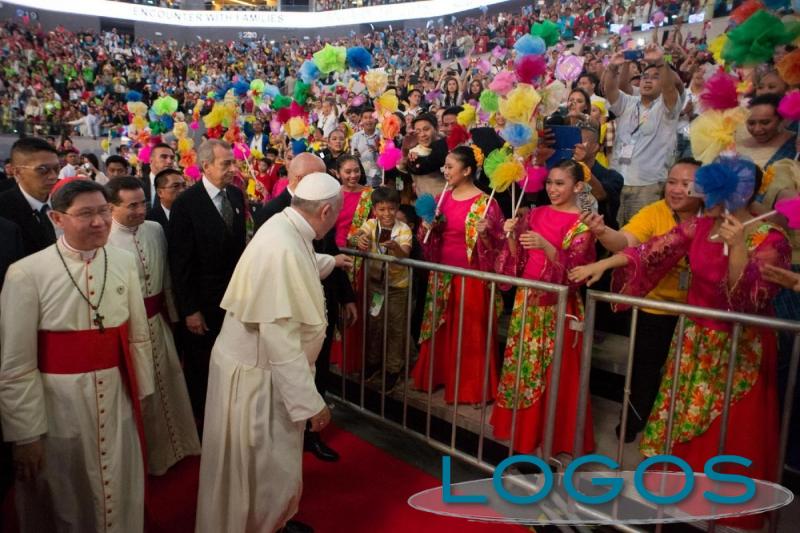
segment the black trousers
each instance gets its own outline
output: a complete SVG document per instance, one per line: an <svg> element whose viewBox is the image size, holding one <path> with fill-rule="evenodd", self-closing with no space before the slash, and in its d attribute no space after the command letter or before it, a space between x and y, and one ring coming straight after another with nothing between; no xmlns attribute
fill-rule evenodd
<svg viewBox="0 0 800 533"><path fill-rule="evenodd" d="M185 320L182 325L183 353L184 373L195 419L199 421L203 420L208 383L210 354L217 337L220 332L224 316L224 310L218 308L214 309L206 309L201 311L209 331L202 335L193 334L185 327Z"/></svg>
<svg viewBox="0 0 800 533"><path fill-rule="evenodd" d="M670 345L677 322L678 317L673 315L661 315L640 311L638 316L632 373L630 401L628 408L628 431L635 430L637 433L643 429L648 419L660 386L664 364L668 356Z"/></svg>
<svg viewBox="0 0 800 533"><path fill-rule="evenodd" d="M321 396L325 397L330 379L330 354L336 326L339 320L339 304L328 305L328 324L324 341L319 354L315 363L316 374L315 375L315 384L317 389Z"/></svg>

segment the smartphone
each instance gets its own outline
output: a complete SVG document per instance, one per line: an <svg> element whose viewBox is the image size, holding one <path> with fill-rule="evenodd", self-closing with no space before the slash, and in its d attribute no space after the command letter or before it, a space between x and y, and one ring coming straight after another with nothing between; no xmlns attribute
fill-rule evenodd
<svg viewBox="0 0 800 533"><path fill-rule="evenodd" d="M627 61L640 61L643 57L643 50L628 50L623 52L624 59Z"/></svg>
<svg viewBox="0 0 800 533"><path fill-rule="evenodd" d="M379 236L378 243L381 244L391 240L391 238L392 230L390 229L381 228Z"/></svg>

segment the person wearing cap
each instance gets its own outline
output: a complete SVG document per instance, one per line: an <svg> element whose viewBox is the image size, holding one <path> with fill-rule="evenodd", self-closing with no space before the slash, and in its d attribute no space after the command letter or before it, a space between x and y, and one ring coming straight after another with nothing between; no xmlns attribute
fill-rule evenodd
<svg viewBox="0 0 800 533"><path fill-rule="evenodd" d="M105 188L95 182L70 178L61 181L53 193L51 218L64 234L56 243L9 266L0 299L0 416L6 441L12 442L20 531L25 532L62 531L142 532L144 524L144 483L143 448L138 431L139 401L153 394L152 350L146 314L134 256L107 243L112 218Z"/></svg>
<svg viewBox="0 0 800 533"><path fill-rule="evenodd" d="M147 448L148 474L162 475L177 462L190 455L200 455L200 444L185 380L170 325L178 321L167 261L167 242L162 228L158 222L145 220L146 202L142 180L131 176L112 179L106 186L112 210L112 222L109 243L134 255L148 321L150 338L153 348L154 375L156 386L155 394L143 402L143 419Z"/></svg>
<svg viewBox="0 0 800 533"><path fill-rule="evenodd" d="M201 464L196 532L214 532L277 531L296 513L301 494L303 438L304 425L309 422L313 432L320 432L330 422L330 410L314 384L314 363L325 339L327 324L324 295L313 240L323 238L334 226L343 201L339 181L325 173L315 172L304 177L295 187L290 206L268 220L259 230L239 260L221 304L226 313L222 329L212 351Z"/></svg>

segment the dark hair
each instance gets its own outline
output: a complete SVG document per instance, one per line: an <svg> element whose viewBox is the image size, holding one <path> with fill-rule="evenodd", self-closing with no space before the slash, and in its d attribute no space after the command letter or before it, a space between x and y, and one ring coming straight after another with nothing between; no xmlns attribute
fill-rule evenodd
<svg viewBox="0 0 800 533"><path fill-rule="evenodd" d="M168 178L168 176L175 174L175 175L184 176L180 170L173 168L167 168L157 173L154 179L154 184L156 189L160 189L165 186Z"/></svg>
<svg viewBox="0 0 800 533"><path fill-rule="evenodd" d="M456 116L463 111L463 106L450 106L445 109L442 115L442 117L452 115Z"/></svg>
<svg viewBox="0 0 800 533"><path fill-rule="evenodd" d="M99 168L99 161L96 155L92 153L84 153L80 155L87 159L95 168Z"/></svg>
<svg viewBox="0 0 800 533"><path fill-rule="evenodd" d="M170 150L173 154L174 156L174 150L169 144L161 142L153 146L150 153L152 154L154 153L156 149L165 148Z"/></svg>
<svg viewBox="0 0 800 533"><path fill-rule="evenodd" d="M405 204L401 204L398 208L405 216L407 221L407 225L413 228L419 225L419 217L416 212L414 206L409 205Z"/></svg>
<svg viewBox="0 0 800 533"><path fill-rule="evenodd" d="M343 165L348 162L355 162L360 167L360 159L353 155L345 153L341 155L336 159L335 164L336 172L340 171Z"/></svg>
<svg viewBox="0 0 800 533"><path fill-rule="evenodd" d="M414 118L412 122L412 126L415 126L417 122L424 121L428 122L432 125L434 130L438 129L438 122L436 117L433 113L425 112L421 113Z"/></svg>
<svg viewBox="0 0 800 533"><path fill-rule="evenodd" d="M374 189L371 196L372 206L382 203L390 203L399 206L400 204L400 193L394 188L381 186Z"/></svg>
<svg viewBox="0 0 800 533"><path fill-rule="evenodd" d="M368 106L364 106L359 109L359 115L363 116L364 113L374 113L375 109L372 107Z"/></svg>
<svg viewBox="0 0 800 533"><path fill-rule="evenodd" d="M278 150L272 147L271 147L267 149L265 155L268 154L273 155L277 157L279 154Z"/></svg>
<svg viewBox="0 0 800 533"><path fill-rule="evenodd" d="M581 88L577 87L570 91L568 96L574 93L578 93L582 94L586 102L585 107L583 113L590 114L591 110L591 99L588 93Z"/></svg>
<svg viewBox="0 0 800 533"><path fill-rule="evenodd" d="M477 174L478 167L474 152L470 147L461 145L463 146L458 146L448 153L460 161L465 167L469 167L471 170L469 177L469 179L473 180Z"/></svg>
<svg viewBox="0 0 800 533"><path fill-rule="evenodd" d="M582 183L584 179L584 171L582 166L576 161L572 159L563 159L554 166L553 169L559 169L564 171L570 174L573 179L575 183Z"/></svg>
<svg viewBox="0 0 800 533"><path fill-rule="evenodd" d="M71 206L78 195L86 193L100 192L107 202L109 199L108 192L104 186L96 182L89 180L76 180L65 184L59 188L51 197L51 205L53 210L61 212L65 212Z"/></svg>
<svg viewBox="0 0 800 533"><path fill-rule="evenodd" d="M407 97L411 98L410 97L414 92L419 93L420 97L424 96L421 90L417 88L414 88L409 91L408 90Z"/></svg>
<svg viewBox="0 0 800 533"><path fill-rule="evenodd" d="M584 71L580 75L578 79L579 82L581 78L588 78L591 83L594 84L596 90L600 83L598 77L594 74L589 72Z"/></svg>
<svg viewBox="0 0 800 533"><path fill-rule="evenodd" d="M109 165L115 163L123 165L127 170L130 166L128 162L124 157L117 155L111 155L105 159L105 164L106 170Z"/></svg>
<svg viewBox="0 0 800 533"><path fill-rule="evenodd" d="M748 108L751 109L756 106L761 105L768 105L774 108L776 111L780 104L781 98L780 96L771 94L766 94L754 97L750 101Z"/></svg>
<svg viewBox="0 0 800 533"><path fill-rule="evenodd" d="M44 139L33 137L26 137L18 140L12 145L11 152L11 159L13 160L15 154L22 155L30 155L34 153L43 151L58 155L58 151Z"/></svg>
<svg viewBox="0 0 800 533"><path fill-rule="evenodd" d="M121 176L110 180L106 185L107 197L108 201L116 205L120 204L120 191L125 190L135 191L136 190L140 190L144 191L142 181L138 178L130 176Z"/></svg>
<svg viewBox="0 0 800 533"><path fill-rule="evenodd" d="M691 165L700 168L703 164L702 162L692 157L685 157L676 161L672 166L673 167L680 165Z"/></svg>

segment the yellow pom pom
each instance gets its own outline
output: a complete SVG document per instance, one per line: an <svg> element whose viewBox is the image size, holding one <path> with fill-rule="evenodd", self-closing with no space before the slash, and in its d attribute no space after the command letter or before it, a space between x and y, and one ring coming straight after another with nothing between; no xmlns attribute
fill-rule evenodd
<svg viewBox="0 0 800 533"><path fill-rule="evenodd" d="M258 160L264 159L264 155L263 154L260 150L256 149L251 149L251 150L250 154L253 159Z"/></svg>
<svg viewBox="0 0 800 533"><path fill-rule="evenodd" d="M194 142L191 138L185 137L178 139L178 152L181 154L188 152L194 147Z"/></svg>
<svg viewBox="0 0 800 533"><path fill-rule="evenodd" d="M509 92L506 98L500 100L499 107L500 114L508 121L527 124L532 116L535 109L541 100L541 96L531 85L525 84L519 84L516 88Z"/></svg>
<svg viewBox="0 0 800 533"><path fill-rule="evenodd" d="M143 130L146 126L147 128L147 122L145 117L140 115L136 115L131 123L135 128L137 130Z"/></svg>
<svg viewBox="0 0 800 533"><path fill-rule="evenodd" d="M256 196L256 183L254 179L250 179L249 181L248 179L247 187L246 191L249 198L255 198Z"/></svg>
<svg viewBox="0 0 800 533"><path fill-rule="evenodd" d="M285 130L289 136L293 139L297 140L301 139L305 137L307 132L307 127L305 123L302 118L298 117L292 117L284 126Z"/></svg>
<svg viewBox="0 0 800 533"><path fill-rule="evenodd" d="M745 122L748 114L745 109L739 107L723 111L713 110L705 111L690 124L690 139L692 151L695 158L706 164L710 164L720 153L733 145L737 128Z"/></svg>
<svg viewBox="0 0 800 533"><path fill-rule="evenodd" d="M206 115L203 118L204 125L209 129L219 126L222 121L224 117L224 110L222 105L218 104L214 104L211 111Z"/></svg>
<svg viewBox="0 0 800 533"><path fill-rule="evenodd" d="M176 138L181 139L188 135L188 126L185 122L181 121L174 122L173 133Z"/></svg>
<svg viewBox="0 0 800 533"><path fill-rule="evenodd" d="M128 160L128 163L133 167L137 166L139 163L138 157L135 155L131 155Z"/></svg>
<svg viewBox="0 0 800 533"><path fill-rule="evenodd" d="M722 52L728 40L728 36L726 33L722 33L712 40L708 45L708 49L712 54L715 62L721 65L724 65L724 61L722 58Z"/></svg>
<svg viewBox="0 0 800 533"><path fill-rule="evenodd" d="M394 89L385 92L377 99L377 103L381 110L381 111L388 112L392 113L398 110L399 106L399 100L396 94Z"/></svg>
<svg viewBox="0 0 800 533"><path fill-rule="evenodd" d="M490 186L498 192L503 192L509 188L514 181L518 181L524 176L525 172L523 165L516 161L502 162L495 170L490 180Z"/></svg>
<svg viewBox="0 0 800 533"><path fill-rule="evenodd" d="M370 94L373 98L385 91L388 84L388 76L383 69L370 69L365 76L364 81Z"/></svg>
<svg viewBox="0 0 800 533"><path fill-rule="evenodd" d="M476 111L475 107L468 103L463 105L463 110L457 114L457 123L467 128L473 124L476 120Z"/></svg>
<svg viewBox="0 0 800 533"><path fill-rule="evenodd" d="M524 145L516 149L515 152L519 157L526 158L531 155L533 155L536 150L537 146L537 142L534 141Z"/></svg>
<svg viewBox="0 0 800 533"><path fill-rule="evenodd" d="M108 139L103 139L101 142L101 147L104 152L108 152L110 147L110 143Z"/></svg>

